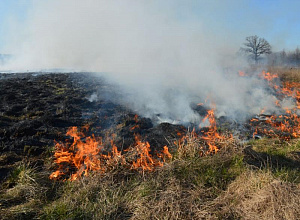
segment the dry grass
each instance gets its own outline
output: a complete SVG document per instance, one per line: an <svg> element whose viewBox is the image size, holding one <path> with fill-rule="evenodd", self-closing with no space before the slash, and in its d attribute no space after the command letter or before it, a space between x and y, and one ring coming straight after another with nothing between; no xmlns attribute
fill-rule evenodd
<svg viewBox="0 0 300 220"><path fill-rule="evenodd" d="M278 74L280 78L284 81L296 82L300 82L300 68L292 67L283 67L273 66L269 66L267 69L267 71L274 74Z"/></svg>
<svg viewBox="0 0 300 220"><path fill-rule="evenodd" d="M295 184L280 181L274 178L270 172L258 171L247 171L241 175L233 182L229 186L225 192L215 200L215 204L209 208L218 207L219 213L224 216L242 217L244 219L277 219L275 220L284 219L300 219L300 190L299 185L293 185ZM211 210L214 212L218 210Z"/></svg>
<svg viewBox="0 0 300 220"><path fill-rule="evenodd" d="M2 219L25 219L38 214L40 210L39 205L45 200L48 189L45 185L49 185L48 177L48 173L38 171L38 170L27 163L22 163L15 168L6 182L5 181L4 188L0 194L0 211Z"/></svg>
<svg viewBox="0 0 300 220"><path fill-rule="evenodd" d="M0 214L3 219L26 219L30 218L49 219L299 219L300 191L300 186L295 183L285 181L280 177L276 176L272 169L268 168L254 169L244 162L243 146L239 145L231 139L217 143L221 148L217 155L202 156L198 153L202 144L194 136L190 135L174 155L171 161L151 172L141 172L125 169L121 165L104 174L95 173L72 182L49 182L48 176L25 164L18 166L9 180L12 186L2 191L1 198L1 207ZM273 155L280 154L288 156L292 152L298 150L298 143L289 144L281 142L260 140L252 143L253 148L258 152L272 152ZM280 147L287 147L287 151L282 151ZM267 146L275 149L270 151Z"/></svg>
<svg viewBox="0 0 300 220"><path fill-rule="evenodd" d="M170 162L163 167L157 169L153 172L141 173L134 171L115 170L104 175L95 174L94 176L87 177L75 182L66 183L61 197L57 200L44 207L45 214L42 216L46 219L146 219L190 219L204 217L207 215L205 207L219 195L244 169L243 159L240 150L234 147L229 147L220 151L217 155L201 157L199 153L196 153L195 146L191 145L194 140L187 140L188 144L181 147L190 149L186 149L182 153L178 153L176 157Z"/></svg>

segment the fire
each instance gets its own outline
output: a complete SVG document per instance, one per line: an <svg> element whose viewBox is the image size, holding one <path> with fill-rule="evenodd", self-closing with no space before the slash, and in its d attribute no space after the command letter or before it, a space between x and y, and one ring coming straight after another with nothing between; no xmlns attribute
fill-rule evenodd
<svg viewBox="0 0 300 220"><path fill-rule="evenodd" d="M207 114L203 121L204 123L207 119L209 121L210 125L208 131L204 133L203 137L201 138L205 140L205 141L209 147L209 153L215 153L219 150L216 145L216 140L221 140L225 138L226 137L221 136L217 131L217 127L215 118L214 113L215 109L210 109Z"/></svg>
<svg viewBox="0 0 300 220"><path fill-rule="evenodd" d="M68 175L70 180L75 180L83 176L87 176L92 171L103 173L110 171L119 166L129 169L143 172L148 171L152 171L162 166L173 158L167 146L163 147L162 151L154 155L149 142L143 141L140 135L135 135L135 143L131 146L127 146L124 151L120 151L113 141L114 137L110 137L110 147L103 144L108 142L103 142L102 138L98 138L93 135L88 137L83 133L88 131L88 126L83 126L80 132L77 127L72 127L67 131L66 135L71 137L71 142L61 143L56 143L55 148L54 161L57 168L50 176L51 179L63 179ZM264 113L268 110L263 108L258 117L250 119L250 123L253 127L253 139L256 135L263 134L272 137L277 137L286 140L300 137L300 118L297 113L300 108L300 83L290 82L286 82L279 86L278 75L269 73L263 71L259 76L264 80L266 80L276 95L277 99L274 104L279 109L284 110L284 113L280 115L269 115ZM177 151L185 155L197 153L201 156L209 155L217 153L220 148L220 143L225 143L233 139L232 135L224 135L218 132L215 114L215 106L207 111L207 115L203 118L202 123L209 122L209 126L204 129L199 126L201 132L197 133L194 129L186 134L177 131L178 140L173 143L178 147ZM282 109L282 101L285 97L289 97L295 101L295 107L291 109ZM136 124L129 129L132 131L139 128L138 121L138 115L134 115L134 120ZM240 71L239 76L246 76L246 73ZM188 146L192 147L189 149L184 149ZM197 105L203 105L202 102Z"/></svg>
<svg viewBox="0 0 300 220"><path fill-rule="evenodd" d="M267 73L263 71L260 77L268 81L269 86L274 89L279 99L274 102L276 106L281 109L281 100L285 97L289 97L295 100L295 107L291 109L282 109L286 112L283 114L278 116L274 115L266 116L266 120L262 122L257 119L251 119L250 122L255 128L255 133L254 131L253 137L258 133L266 135L272 137L277 137L281 139L289 140L291 137L296 138L300 137L300 118L297 114L298 109L300 109L300 83L294 82L284 82L281 86L277 85L275 79L279 78L277 74L273 74ZM263 128L263 125L268 125L272 128ZM260 115L266 110L264 108Z"/></svg>
<svg viewBox="0 0 300 220"><path fill-rule="evenodd" d="M188 150L192 149L185 149L190 147L194 148L194 146L198 146L198 149L193 149L191 150L194 151L198 151L199 155L201 156L214 154L218 152L219 151L219 147L218 146L221 141L229 140L233 139L232 135L228 135L230 136L220 134L217 129L217 125L215 117L215 108L211 108L213 109L208 110L207 114L202 121L203 123L207 121L208 119L209 125L205 130L202 130L198 135L194 128L191 132L189 132L183 136L177 141L173 143L178 146L178 150L179 152L183 152L183 154L186 154ZM201 128L200 124L198 128Z"/></svg>
<svg viewBox="0 0 300 220"><path fill-rule="evenodd" d="M104 155L104 145L101 138L97 138L93 135L89 137L85 137L84 133L79 131L77 127L70 127L66 134L71 137L73 142L64 144L62 143L56 143L56 150L54 156L57 159L53 160L58 167L50 176L50 179L62 179L67 175L71 174L69 180L73 181L83 176L87 176L92 171L96 171L102 173L104 173L112 169L120 164L125 167L136 170L143 171L152 171L157 167L161 167L167 160L172 158L172 157L167 146L164 146L163 151L157 155L159 157L155 158L151 155L150 143L141 141L140 135L135 135L135 144L127 150L126 154L123 154L117 147L112 140L110 141L111 145L111 151Z"/></svg>
<svg viewBox="0 0 300 220"><path fill-rule="evenodd" d="M136 124L132 127L131 126L131 130L134 130L140 127L141 126L137 124L138 122L138 116L137 113L134 117L134 120Z"/></svg>
<svg viewBox="0 0 300 220"><path fill-rule="evenodd" d="M241 71L238 71L240 77L241 76L242 77L247 76L245 72Z"/></svg>
<svg viewBox="0 0 300 220"><path fill-rule="evenodd" d="M142 142L139 135L136 135L135 138L136 143L134 147L129 150L130 153L135 152L136 155L137 153L137 158L132 163L131 169L140 169L143 171L150 171L154 170L155 167L159 166L163 166L163 164L160 160L156 159L154 159L150 153L151 149L150 148L150 144L147 142Z"/></svg>
<svg viewBox="0 0 300 220"><path fill-rule="evenodd" d="M262 71L262 74L261 72L260 77L268 81L269 82L271 82L275 80L273 79L279 78L277 74L272 74L268 72Z"/></svg>
<svg viewBox="0 0 300 220"><path fill-rule="evenodd" d="M168 147L166 145L165 147L164 145L162 154L159 155L159 157L162 157L164 163L165 162L166 162L167 159L172 159L172 156L170 152L169 151Z"/></svg>
<svg viewBox="0 0 300 220"><path fill-rule="evenodd" d="M83 175L87 176L90 171L94 170L98 170L103 173L104 169L101 164L101 155L99 154L103 147L102 140L93 136L87 137L85 141L81 141L84 136L83 132L79 132L77 127L72 127L67 131L67 135L73 137L73 143L69 145L69 144L64 145L60 143L56 143L56 150L54 156L56 158L55 163L58 164L58 170L51 174L50 177L52 179L56 179L68 173L70 169L75 169L76 171L70 178L72 181ZM70 168L66 168L67 166L68 164Z"/></svg>
<svg viewBox="0 0 300 220"><path fill-rule="evenodd" d="M148 171L152 171L158 167L162 166L173 158L167 146L164 146L162 151L153 156L149 142L142 140L140 135L135 135L135 143L124 151L119 151L117 146L113 143L113 136L110 141L111 151L104 153L105 147L101 138L97 138L93 135L89 137L84 136L83 130L87 131L88 127L83 127L80 132L77 127L70 127L66 134L71 137L71 142L63 143L56 143L56 150L54 155L55 159L54 161L57 166L57 170L50 175L50 179L65 179L66 176L70 176L69 180L73 181L83 176L87 176L92 171L104 173L120 165L126 168L143 172ZM204 123L207 119L210 124L207 131L198 136L194 130L191 132L194 138L202 142L201 146L198 150L200 156L217 153L219 149L217 146L217 142L226 138L218 133L214 113L215 109L210 109L203 121ZM184 146L183 142L188 139L187 135L180 134L179 148Z"/></svg>

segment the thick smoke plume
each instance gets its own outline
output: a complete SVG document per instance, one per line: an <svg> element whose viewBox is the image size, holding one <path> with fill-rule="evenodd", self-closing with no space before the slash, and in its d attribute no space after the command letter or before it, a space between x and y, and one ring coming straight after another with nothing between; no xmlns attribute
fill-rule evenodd
<svg viewBox="0 0 300 220"><path fill-rule="evenodd" d="M215 103L219 115L226 115L238 119L244 118L253 113L258 113L262 107L273 106L274 101L272 95L267 95L263 83L257 81L253 78L238 77L238 71L244 67L244 62L233 56L230 41L221 37L222 33L210 28L210 23L193 13L193 5L198 1L133 1L119 0L115 1L89 0L85 1L73 0L53 0L49 1L33 1L32 7L28 13L28 18L23 25L15 30L11 30L14 36L8 49L17 57L5 68L16 70L35 70L59 68L100 72L105 72L109 79L119 85L123 95L118 99L143 116L152 117L159 114L160 119L175 123L192 122L198 122L200 118L191 107L191 103L204 102L207 98Z"/></svg>

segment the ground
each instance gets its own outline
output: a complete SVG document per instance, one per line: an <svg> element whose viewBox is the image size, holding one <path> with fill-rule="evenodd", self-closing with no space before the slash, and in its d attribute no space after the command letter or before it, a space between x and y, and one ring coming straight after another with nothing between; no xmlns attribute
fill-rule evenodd
<svg viewBox="0 0 300 220"><path fill-rule="evenodd" d="M138 116L126 107L118 105L108 98L115 92L114 88L101 77L88 73L54 73L50 74L34 73L0 74L0 182L1 186L0 199L0 215L2 219L175 219L300 219L300 142L295 139L289 141L265 138L244 143L228 138L218 144L220 149L217 154L200 155L198 149L203 144L182 126L164 123L156 126L149 119ZM141 169L131 169L118 160L104 172L91 172L86 176L74 181L59 179L49 179L50 174L56 169L54 154L56 142L64 143L69 141L66 133L69 127L76 126L80 129L86 126L90 127L84 132L88 136L93 135L103 138L105 151L110 152L112 145L110 141L106 141L106 137L114 137L113 140L119 151L125 150L135 144L135 135L140 135L143 140L149 142L152 154L160 152L167 144L172 155L163 165L149 171ZM283 78L297 78L296 74L282 74ZM187 133L183 142L177 141Z"/></svg>

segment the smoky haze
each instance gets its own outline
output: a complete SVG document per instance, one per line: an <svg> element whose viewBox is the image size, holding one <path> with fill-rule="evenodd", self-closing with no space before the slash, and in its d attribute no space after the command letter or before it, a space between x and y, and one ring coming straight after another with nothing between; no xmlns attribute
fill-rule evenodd
<svg viewBox="0 0 300 220"><path fill-rule="evenodd" d="M237 72L245 67L246 63L232 54L236 51L230 46L234 43L227 39L219 40L222 33L212 30L208 21L197 18L191 13L192 7L184 7L181 1L104 1L52 0L50 1L34 1L33 5L28 14L28 18L22 26L16 24L12 26L10 43L7 48L17 57L5 68L17 70L34 70L58 68L99 72L107 72L110 80L119 86L123 94L118 100L143 116L152 117L159 114L160 120L174 123L199 122L200 118L189 105L201 102L208 98L215 103L218 114L230 116L236 119L243 119L250 114L258 113L262 107L268 106L273 107L274 97L267 94L263 83L249 77L238 77ZM186 1L193 5L194 1ZM177 11L182 8L181 13Z"/></svg>

